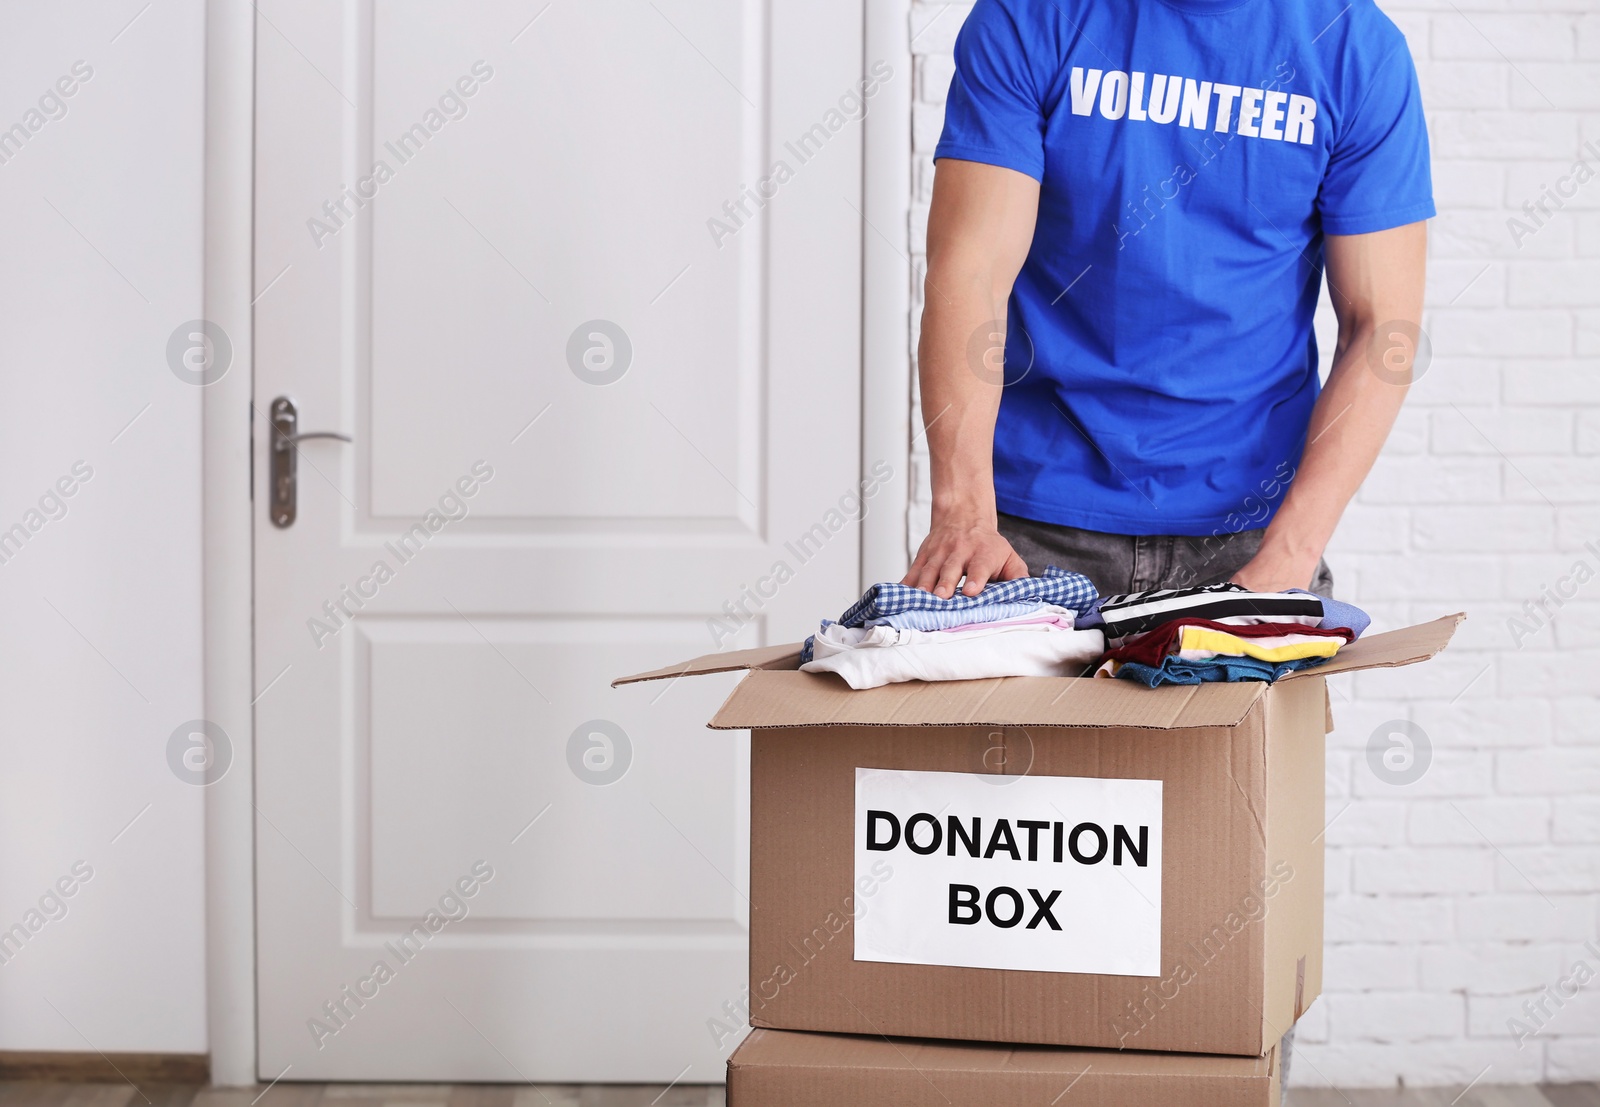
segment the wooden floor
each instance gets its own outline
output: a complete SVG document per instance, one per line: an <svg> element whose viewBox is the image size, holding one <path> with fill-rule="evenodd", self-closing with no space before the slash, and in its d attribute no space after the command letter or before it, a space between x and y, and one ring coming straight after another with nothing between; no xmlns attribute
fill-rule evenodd
<svg viewBox="0 0 1600 1107"><path fill-rule="evenodd" d="M85 1084L30 1082L0 1082L0 1107L380 1107L611 1107L725 1107L723 1088L703 1086L588 1086L279 1084L270 1088L216 1089L193 1086ZM1400 1091L1297 1089L1290 1095L1288 1107L1600 1107L1600 1084L1538 1087L1491 1087L1423 1089Z"/></svg>
<svg viewBox="0 0 1600 1107"><path fill-rule="evenodd" d="M683 1107L725 1107L721 1086L591 1086L280 1084L270 1087L220 1089L195 1086L51 1083L46 1082L0 1082L0 1107ZM1295 1089L1286 1107L1600 1107L1600 1084L1536 1087L1474 1087L1464 1093L1459 1087L1399 1091Z"/></svg>
<svg viewBox="0 0 1600 1107"><path fill-rule="evenodd" d="M640 1107L724 1107L725 1101L721 1086L629 1086L354 1084L289 1084L225 1089L190 1086L142 1085L137 1091L130 1085L0 1082L0 1107Z"/></svg>
<svg viewBox="0 0 1600 1107"><path fill-rule="evenodd" d="M1600 1084L1551 1086L1477 1086L1463 1092L1461 1087L1416 1089L1397 1091L1309 1089L1294 1089L1287 1101L1287 1107L1595 1107L1600 1107Z"/></svg>
<svg viewBox="0 0 1600 1107"><path fill-rule="evenodd" d="M1294 1089L1287 1101L1287 1107L1595 1107L1600 1107L1600 1084L1579 1084L1552 1086L1475 1086L1463 1093L1462 1087L1415 1089L1397 1091L1310 1089Z"/></svg>
<svg viewBox="0 0 1600 1107"><path fill-rule="evenodd" d="M0 1107L690 1107L725 1107L725 1098L722 1086L682 1085L670 1088L636 1085L582 1086L561 1085L289 1084L226 1089L185 1086L128 1085L0 1082Z"/></svg>

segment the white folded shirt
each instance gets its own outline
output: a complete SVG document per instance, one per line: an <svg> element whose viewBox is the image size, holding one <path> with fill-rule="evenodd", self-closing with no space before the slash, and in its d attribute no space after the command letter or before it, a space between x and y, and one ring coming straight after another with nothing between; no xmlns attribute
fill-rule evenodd
<svg viewBox="0 0 1600 1107"><path fill-rule="evenodd" d="M896 682L978 679L1008 676L1073 676L1105 651L1105 638L1101 630L1070 630L1046 623L1027 625L999 625L962 631L930 631L904 630L886 626L854 628L831 624L814 636L812 660L799 668L808 672L836 672L854 689L872 688Z"/></svg>

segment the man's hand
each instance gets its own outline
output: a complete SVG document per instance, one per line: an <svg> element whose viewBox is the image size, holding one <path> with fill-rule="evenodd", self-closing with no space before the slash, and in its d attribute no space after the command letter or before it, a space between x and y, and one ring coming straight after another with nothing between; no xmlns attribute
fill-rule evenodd
<svg viewBox="0 0 1600 1107"><path fill-rule="evenodd" d="M965 596L976 596L990 580L1007 580L1027 577L1030 570L990 520L969 519L937 522L923 542L910 569L901 583L920 588L947 599L954 595L964 575L966 583L960 589Z"/></svg>
<svg viewBox="0 0 1600 1107"><path fill-rule="evenodd" d="M1255 592L1281 592L1291 589L1308 589L1316 573L1317 562L1313 561L1308 569L1301 561L1258 556L1244 566L1233 575L1232 582Z"/></svg>

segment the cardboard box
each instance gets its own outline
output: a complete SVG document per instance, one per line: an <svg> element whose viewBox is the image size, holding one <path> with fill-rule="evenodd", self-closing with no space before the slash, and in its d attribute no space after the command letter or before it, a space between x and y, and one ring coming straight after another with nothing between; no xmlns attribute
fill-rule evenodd
<svg viewBox="0 0 1600 1107"><path fill-rule="evenodd" d="M1424 661L1445 647L1461 616L1357 640L1328 662L1277 681L1150 689L1128 681L1082 678L1025 678L902 684L855 692L834 675L797 672L797 646L782 646L706 657L616 682L750 669L711 721L712 728L751 730L750 1024L756 1027L921 1038L1264 1056L1318 995L1321 987L1325 734L1332 727L1324 675Z"/></svg>
<svg viewBox="0 0 1600 1107"><path fill-rule="evenodd" d="M1076 1107L1127 1107L1130 1103L1166 1107L1276 1107L1280 1103L1278 1054L1274 1049L1262 1058L997 1046L756 1029L728 1060L728 1107L837 1107L851 1103L876 1107L1041 1107L1050 1103Z"/></svg>

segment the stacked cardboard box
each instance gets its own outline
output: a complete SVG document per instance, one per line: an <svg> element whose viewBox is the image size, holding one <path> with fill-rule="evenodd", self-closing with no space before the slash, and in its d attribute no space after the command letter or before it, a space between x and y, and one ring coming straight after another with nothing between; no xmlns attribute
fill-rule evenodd
<svg viewBox="0 0 1600 1107"><path fill-rule="evenodd" d="M728 1102L733 1107L780 1104L789 1107L977 1107L1024 1105L1031 1107L1227 1107L1277 1103L1278 1066L1275 1049L1263 1058L989 1045L755 1029L728 1061Z"/></svg>
<svg viewBox="0 0 1600 1107"><path fill-rule="evenodd" d="M1325 735L1332 728L1325 675L1425 661L1445 646L1462 616L1359 639L1328 662L1269 684L1245 683L1151 689L1126 681L1080 678L1009 678L851 690L831 675L798 673L796 645L709 656L617 682L749 669L709 725L751 731L751 1035L728 1061L731 1107L861 1104L1070 1104L1267 1105L1279 1102L1277 1043L1321 991Z"/></svg>

